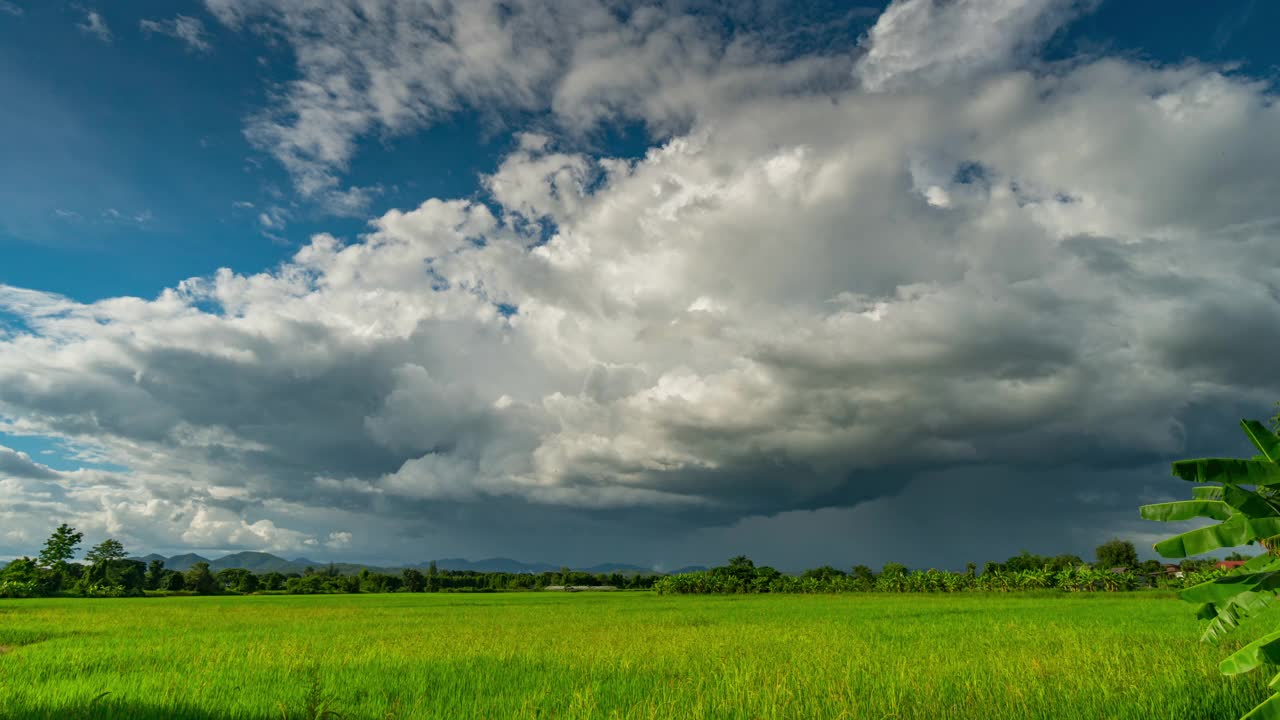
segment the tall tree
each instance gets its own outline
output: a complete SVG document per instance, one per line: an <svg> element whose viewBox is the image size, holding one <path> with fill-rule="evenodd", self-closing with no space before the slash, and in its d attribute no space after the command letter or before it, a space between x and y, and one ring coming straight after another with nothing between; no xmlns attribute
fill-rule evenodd
<svg viewBox="0 0 1280 720"><path fill-rule="evenodd" d="M712 571L719 575L726 575L734 578L740 582L745 583L750 582L755 576L755 566L753 561L746 555L741 555L730 558L728 565L720 568L714 568Z"/></svg>
<svg viewBox="0 0 1280 720"><path fill-rule="evenodd" d="M407 592L417 593L424 591L425 583L423 575L419 570L411 568L407 568L402 571L403 582L403 586Z"/></svg>
<svg viewBox="0 0 1280 720"><path fill-rule="evenodd" d="M1106 569L1120 567L1135 568L1139 563L1137 553L1133 543L1118 539L1114 539L1097 547L1095 552L1097 561L1097 568Z"/></svg>
<svg viewBox="0 0 1280 720"><path fill-rule="evenodd" d="M257 592L260 586L260 582L257 576L251 572L247 572L239 578L236 587L237 591L243 594L247 594Z"/></svg>
<svg viewBox="0 0 1280 720"><path fill-rule="evenodd" d="M802 573L802 578L811 578L826 581L836 577L843 577L846 573L829 565L825 565L817 568L807 569Z"/></svg>
<svg viewBox="0 0 1280 720"><path fill-rule="evenodd" d="M176 571L167 571L164 581L164 589L171 591L180 591L184 589L186 585L186 580L182 572Z"/></svg>
<svg viewBox="0 0 1280 720"><path fill-rule="evenodd" d="M125 559L127 555L123 546L120 542L114 539L108 538L91 549L86 555L86 559L90 564L95 565L110 563L119 560Z"/></svg>
<svg viewBox="0 0 1280 720"><path fill-rule="evenodd" d="M74 557L77 547L83 538L83 534L64 523L55 530L46 542L38 557L39 565L46 568L61 568L66 562Z"/></svg>
<svg viewBox="0 0 1280 720"><path fill-rule="evenodd" d="M149 564L146 576L146 584L148 589L152 590L156 590L160 589L165 579L166 572L163 560L153 559Z"/></svg>
<svg viewBox="0 0 1280 720"><path fill-rule="evenodd" d="M905 576L910 572L906 566L899 563L889 562L882 567L881 576L897 577Z"/></svg>
<svg viewBox="0 0 1280 720"><path fill-rule="evenodd" d="M185 574L186 588L200 594L212 594L217 591L218 587L217 581L209 569L208 562L196 562Z"/></svg>
<svg viewBox="0 0 1280 720"><path fill-rule="evenodd" d="M432 559L428 566L425 582L425 588L427 592L434 592L438 591L438 569L436 561Z"/></svg>

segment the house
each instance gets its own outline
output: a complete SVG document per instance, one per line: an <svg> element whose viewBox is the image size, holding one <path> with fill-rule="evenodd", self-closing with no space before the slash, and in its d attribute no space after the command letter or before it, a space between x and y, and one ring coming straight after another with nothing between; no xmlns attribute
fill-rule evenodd
<svg viewBox="0 0 1280 720"><path fill-rule="evenodd" d="M1184 573L1178 565L1172 564L1165 564L1162 569L1162 573L1170 577L1180 578L1184 577Z"/></svg>
<svg viewBox="0 0 1280 720"><path fill-rule="evenodd" d="M1215 565L1216 568L1229 571L1244 565L1248 561L1242 560L1227 560L1218 562Z"/></svg>

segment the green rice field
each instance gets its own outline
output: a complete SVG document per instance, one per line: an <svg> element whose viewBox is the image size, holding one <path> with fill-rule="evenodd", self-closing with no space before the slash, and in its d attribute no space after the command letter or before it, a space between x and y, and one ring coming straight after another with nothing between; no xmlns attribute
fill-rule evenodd
<svg viewBox="0 0 1280 720"><path fill-rule="evenodd" d="M144 598L111 600L52 599L0 601L0 718L228 718L289 720L296 718L788 718L1045 718L1237 719L1265 697L1267 672L1225 679L1216 670L1228 647L1200 645L1189 605L1153 593L1042 595L665 596L627 593L422 594Z"/></svg>

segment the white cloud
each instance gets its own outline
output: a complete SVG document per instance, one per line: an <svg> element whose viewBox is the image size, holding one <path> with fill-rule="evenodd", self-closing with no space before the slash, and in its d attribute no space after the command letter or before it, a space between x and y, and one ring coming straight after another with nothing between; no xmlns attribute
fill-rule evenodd
<svg viewBox="0 0 1280 720"><path fill-rule="evenodd" d="M156 33L168 36L182 41L188 49L200 52L209 52L212 48L202 22L197 18L181 15L165 20L156 20L144 19L140 21L140 29L145 33L149 34Z"/></svg>
<svg viewBox="0 0 1280 720"><path fill-rule="evenodd" d="M153 220L154 216L150 210L144 210L127 215L115 208L108 208L101 213L101 217L110 222L117 222L124 221L131 222L142 227Z"/></svg>
<svg viewBox="0 0 1280 720"><path fill-rule="evenodd" d="M57 473L48 467L32 461L28 454L5 447L0 445L0 476L11 476L40 479L52 479L58 477Z"/></svg>
<svg viewBox="0 0 1280 720"><path fill-rule="evenodd" d="M340 532L333 532L329 533L328 538L325 543L326 547L333 550L341 550L350 547L353 537L353 533L342 531Z"/></svg>
<svg viewBox="0 0 1280 720"><path fill-rule="evenodd" d="M205 0L209 11L231 29L253 28L280 38L293 49L300 77L280 89L277 103L247 121L246 133L252 142L273 154L290 173L299 193L343 214L358 188L342 190L339 176L348 166L359 139L375 133L392 137L431 124L464 108L499 118L510 112L551 111L559 125L575 133L589 131L599 120L636 118L664 131L683 127L707 110L731 99L804 89L838 78L849 71L847 59L805 58L789 62L774 62L761 34L744 33L727 39L715 20L703 14L668 12L649 7L628 8L597 0L548 3L529 0L432 4L390 1L326 3L320 13L312 0Z"/></svg>
<svg viewBox="0 0 1280 720"><path fill-rule="evenodd" d="M864 40L865 54L857 63L855 73L867 90L874 91L923 85L933 87L978 73L1005 69L1032 56L1042 43L1067 22L1097 4L1095 0L895 0L883 13Z"/></svg>
<svg viewBox="0 0 1280 720"><path fill-rule="evenodd" d="M289 217L289 213L286 209L279 206L270 206L258 214L258 220L259 224L264 231L272 231L279 232L287 227Z"/></svg>
<svg viewBox="0 0 1280 720"><path fill-rule="evenodd" d="M86 11L85 19L76 26L84 32L94 35L103 42L111 42L112 38L112 34L105 21L99 13L95 11Z"/></svg>
<svg viewBox="0 0 1280 720"><path fill-rule="evenodd" d="M24 13L24 9L7 0L0 0L0 12L17 17L22 16Z"/></svg>
<svg viewBox="0 0 1280 720"><path fill-rule="evenodd" d="M59 477L69 495L49 500L114 528L150 523L144 541L216 546L371 548L399 536L506 538L535 554L555 527L622 537L624 527L677 539L697 527L803 522L814 510L876 502L907 514L890 496L926 497L949 477L999 472L1056 496L1068 470L1133 476L1203 440L1204 407L1262 407L1280 388L1267 368L1280 349L1270 329L1280 317L1276 212L1279 117L1264 85L1193 63L1169 69L1111 59L1020 71L1016 43L983 60L940 41L936 58L890 63L910 53L876 54L878 86L798 92L789 81L793 62L748 66L778 76L692 114L688 128L635 161L596 157L543 133L523 133L472 199L437 199L373 218L365 235L345 241L320 233L271 272L191 278L151 299L115 298L88 304L30 290L0 287L0 310L22 319L21 330L0 340L0 416L22 419L24 430L96 445L127 473ZM316 130L304 158L327 178L350 157L345 133L426 123L449 102L405 99L373 113L362 90L351 94L360 122L335 127L331 96L316 107L322 120L279 123L281 148ZM459 59L454 71L520 97L546 84ZM231 26L265 14L289 28L309 18L228 1L210 6ZM598 19L608 32L638 33L637 54L670 18ZM742 68L709 61L686 95L710 97ZM506 57L508 49L477 25L470 52ZM334 47L369 53L361 25L348 38L325 24ZM932 26L883 22L885 48ZM437 76L408 61L401 68L413 93ZM303 66L346 72L346 60L307 57ZM1040 21L1019 17L1010 27L1038 38ZM937 87L935 65L968 65ZM649 100L632 97L594 107L640 107ZM919 13L963 13L960 1ZM867 519L866 509L823 516ZM266 211L264 229L285 222ZM1101 531L1085 523L1081 543Z"/></svg>

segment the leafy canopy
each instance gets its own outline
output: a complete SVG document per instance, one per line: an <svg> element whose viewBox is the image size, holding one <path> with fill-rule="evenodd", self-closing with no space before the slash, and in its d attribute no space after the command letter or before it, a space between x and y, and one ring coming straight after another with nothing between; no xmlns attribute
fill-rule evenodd
<svg viewBox="0 0 1280 720"><path fill-rule="evenodd" d="M1136 549L1131 542L1118 539L1114 539L1097 547L1095 551L1097 562L1097 567L1104 569L1121 567L1130 568L1136 567L1139 563Z"/></svg>
<svg viewBox="0 0 1280 720"><path fill-rule="evenodd" d="M106 564L125 559L127 555L122 544L117 540L108 538L91 549L86 555L86 560L93 565Z"/></svg>
<svg viewBox="0 0 1280 720"><path fill-rule="evenodd" d="M83 534L68 525L63 523L53 532L38 556L38 562L41 567L54 568L63 566L66 562L74 557L77 547L83 538Z"/></svg>

